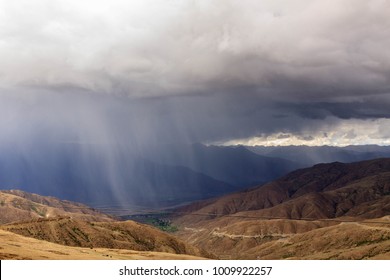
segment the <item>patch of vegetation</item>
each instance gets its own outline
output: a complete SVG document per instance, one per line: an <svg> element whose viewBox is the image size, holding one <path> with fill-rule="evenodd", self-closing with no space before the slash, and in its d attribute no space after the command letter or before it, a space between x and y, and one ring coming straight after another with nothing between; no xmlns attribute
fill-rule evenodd
<svg viewBox="0 0 390 280"><path fill-rule="evenodd" d="M151 214L139 215L128 216L124 216L121 218L126 219L134 220L134 221L146 224L151 225L163 231L172 233L178 231L178 227L172 224L172 222L168 219L166 214L162 213L155 213Z"/></svg>
<svg viewBox="0 0 390 280"><path fill-rule="evenodd" d="M5 206L5 202L3 200L1 201L0 202L0 206Z"/></svg>
<svg viewBox="0 0 390 280"><path fill-rule="evenodd" d="M152 221L152 225L153 225L163 231L172 233L178 231L178 230L177 226L173 225L170 220L162 219L158 219L158 218Z"/></svg>

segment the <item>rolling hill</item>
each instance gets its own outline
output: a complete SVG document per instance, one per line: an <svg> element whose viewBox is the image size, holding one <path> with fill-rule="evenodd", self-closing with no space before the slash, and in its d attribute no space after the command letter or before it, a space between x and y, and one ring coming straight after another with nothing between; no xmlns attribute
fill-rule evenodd
<svg viewBox="0 0 390 280"><path fill-rule="evenodd" d="M188 205L177 209L174 220L181 230L177 234L188 241L201 247L208 248L220 258L278 258L390 258L389 240L390 190L390 159L378 159L347 164L339 163L321 164L292 172L273 182L241 192ZM329 240L345 240L310 250L310 244L321 241L321 236L329 236ZM289 246L291 250L287 252L285 247ZM382 219L373 222L369 219Z"/></svg>
<svg viewBox="0 0 390 280"><path fill-rule="evenodd" d="M114 260L153 260L192 259L203 259L196 256L144 251L138 251L119 249L95 248L85 248L65 246L53 243L32 238L25 237L8 231L0 230L0 240L2 241L0 247L0 259L3 260Z"/></svg>
<svg viewBox="0 0 390 280"><path fill-rule="evenodd" d="M209 258L213 256L206 252L184 242L175 237L150 226L137 223L132 221L118 222L90 222L79 220L72 218L53 218L51 219L43 219L26 222L21 222L4 225L0 227L1 229L21 235L68 246L88 248L95 248L122 249L141 251L145 251L162 252L174 254L183 254Z"/></svg>
<svg viewBox="0 0 390 280"><path fill-rule="evenodd" d="M18 190L2 190L0 193L0 225L6 223L22 221L41 218L46 218L62 216L71 217L87 221L115 221L114 217L99 212L94 209L82 204L68 201L60 200L54 197L41 196L37 194L34 194Z"/></svg>
<svg viewBox="0 0 390 280"><path fill-rule="evenodd" d="M166 258L170 255L172 259L189 258L213 258L214 256L201 249L180 240L176 237L168 234L156 228L131 221L119 221L115 218L99 212L82 204L68 201L63 201L53 197L47 197L16 190L0 191L0 227L2 234L0 234L0 257L13 259L34 258L43 259L52 257L56 259L72 259L72 253L75 253L74 259L79 258L104 259L104 255L99 254L103 252L111 252L106 256L113 255L121 259L128 257L145 259L149 258ZM39 242L34 241L28 244L22 245L25 240L21 236L37 239L52 244L42 243L45 248L53 248L49 250L39 250ZM12 251L14 242L9 243L7 237L17 242ZM81 250L81 248L99 248L94 251L90 250ZM70 249L70 247L79 247L79 250ZM186 255L180 257L172 255ZM148 253L137 253L133 251ZM15 235L10 235L11 231Z"/></svg>

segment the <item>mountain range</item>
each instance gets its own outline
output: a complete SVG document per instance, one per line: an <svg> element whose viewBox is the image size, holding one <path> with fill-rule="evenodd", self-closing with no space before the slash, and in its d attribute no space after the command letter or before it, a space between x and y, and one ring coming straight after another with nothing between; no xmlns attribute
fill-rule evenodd
<svg viewBox="0 0 390 280"><path fill-rule="evenodd" d="M178 234L186 240L201 247L208 248L220 258L326 258L344 258L348 255L341 252L356 249L356 255L347 258L370 258L380 254L390 257L390 170L390 159L385 158L346 164L337 162L317 165L312 167L296 170L272 182L240 192L191 204L177 209L173 220L182 229ZM325 244L313 251L309 248L313 242L321 242L321 236L329 236L329 240L342 238L345 242L339 240L339 244ZM283 244L289 244L289 254L279 253L286 251ZM370 250L376 250L376 254L368 255ZM280 251L264 254L276 248ZM303 255L306 248L307 254Z"/></svg>
<svg viewBox="0 0 390 280"><path fill-rule="evenodd" d="M47 197L18 190L0 191L0 238L2 242L0 249L0 257L6 259L105 259L109 258L124 259L134 258L177 259L215 258L222 259L390 259L390 157L351 163L333 162L295 170L271 182L230 194L199 201L178 207L171 213L160 213L160 223L169 224L172 231L163 233L164 227L157 227L130 220L122 221L118 218L105 214L85 205L52 197Z"/></svg>
<svg viewBox="0 0 390 280"><path fill-rule="evenodd" d="M61 145L55 148L50 147L42 148L24 154L16 153L13 148L3 152L0 156L0 184L3 189L18 189L89 204L96 207L103 206L126 208L130 211L140 207L155 208L170 206L221 195L272 179L294 169L297 164L287 160L264 157L251 152L242 147L237 148L225 147L219 148L200 145L190 146L173 151L163 149L166 157L162 156L163 152L151 151L142 154L117 152L107 153L95 149L89 150L77 145Z"/></svg>
<svg viewBox="0 0 390 280"><path fill-rule="evenodd" d="M133 212L145 209L170 207L199 200L216 197L272 181L294 170L320 163L337 161L348 162L390 156L390 148L380 146L316 147L299 146L281 147L208 146L200 144L151 147L145 150L109 150L69 143L63 143L55 146L39 144L34 150L23 151L16 146L0 152L0 186L4 189L17 189L84 203L97 207L121 208Z"/></svg>
<svg viewBox="0 0 390 280"><path fill-rule="evenodd" d="M259 155L271 157L277 157L298 162L307 167L315 164L322 163L341 162L346 163L386 157L390 157L390 146L366 145L358 145L356 146L347 146L343 147L329 146L246 146L247 149Z"/></svg>

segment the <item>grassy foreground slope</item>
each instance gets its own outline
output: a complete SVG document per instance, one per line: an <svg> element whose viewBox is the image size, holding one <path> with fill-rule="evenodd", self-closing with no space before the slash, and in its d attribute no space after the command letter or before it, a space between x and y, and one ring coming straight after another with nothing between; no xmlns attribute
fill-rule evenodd
<svg viewBox="0 0 390 280"><path fill-rule="evenodd" d="M89 259L103 258L107 255L114 259L133 258L160 258L164 259L191 258L186 255L191 255L195 258L213 258L214 256L199 248L153 227L131 221L120 222L114 218L82 204L62 200L52 197L47 197L16 190L0 191L0 228L3 232L0 236L0 258L5 259L11 258L50 259L75 259L82 258ZM18 241L9 243L7 237ZM41 248L50 248L42 253ZM49 249L53 246L57 249ZM39 243L44 241L50 243ZM101 252L111 252L106 254Z"/></svg>
<svg viewBox="0 0 390 280"><path fill-rule="evenodd" d="M131 250L99 248L85 248L65 246L22 236L8 231L0 230L0 237L1 241L0 250L0 259L31 260L44 260L48 259L53 260L108 260L117 259L115 260L136 259L140 260L144 259L148 260L179 259L200 259L202 258L189 255L184 255L156 252L143 252Z"/></svg>
<svg viewBox="0 0 390 280"><path fill-rule="evenodd" d="M150 251L163 252L175 254L185 254L208 258L213 257L204 250L199 249L195 246L186 243L177 238L150 226L131 221L119 222L90 222L68 218L63 218L58 218L37 220L26 222L20 222L1 226L0 228L23 236L30 237L55 243L62 245L73 246L88 248L97 248L124 249L142 251Z"/></svg>

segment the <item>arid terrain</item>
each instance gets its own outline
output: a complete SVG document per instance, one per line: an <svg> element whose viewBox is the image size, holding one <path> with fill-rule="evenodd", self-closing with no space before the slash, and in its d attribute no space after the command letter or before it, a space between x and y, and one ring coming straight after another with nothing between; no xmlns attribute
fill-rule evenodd
<svg viewBox="0 0 390 280"><path fill-rule="evenodd" d="M338 163L322 164L309 168L295 171L273 182L241 192L218 198L192 204L178 209L174 221L180 229L177 235L185 240L202 248L210 248L211 252L224 259L390 259L390 159L379 159L369 161L347 164Z"/></svg>
<svg viewBox="0 0 390 280"><path fill-rule="evenodd" d="M177 238L150 226L131 221L119 222L89 222L73 219L75 218L53 218L49 219L44 219L27 222L22 222L5 225L0 228L17 234L63 245L90 248L99 248L122 249L141 251L163 252L175 254L185 254L203 257L213 257L204 250L201 250L192 245L187 244Z"/></svg>
<svg viewBox="0 0 390 280"><path fill-rule="evenodd" d="M86 248L66 246L26 237L6 231L0 229L0 237L1 241L0 250L0 259L33 260L44 260L48 259L53 260L110 260L115 259L119 260L123 259L136 259L140 260L145 259L202 259L202 258L190 255L176 254L148 251L140 251L119 249L97 248Z"/></svg>
<svg viewBox="0 0 390 280"><path fill-rule="evenodd" d="M390 259L390 218L387 216L378 221L389 223L387 224L373 223L372 220L357 222L345 222L295 221L279 219L275 220L253 221L243 221L233 218L216 219L215 221L199 223L195 227L183 226L177 234L185 240L200 247L207 248L221 259Z"/></svg>
<svg viewBox="0 0 390 280"><path fill-rule="evenodd" d="M84 205L67 201L62 201L52 197L45 197L16 190L0 192L0 207L1 235L0 258L5 259L134 259L179 259L210 258L215 257L201 249L182 241L176 237L172 236L153 227L130 221L121 222Z"/></svg>
<svg viewBox="0 0 390 280"><path fill-rule="evenodd" d="M169 233L152 226L129 220L121 221L117 218L101 213L85 205L15 190L0 192L0 236L1 240L0 255L2 259L194 259L202 258L213 259L390 259L390 159L378 159L348 164L338 163L322 164L292 172L275 181L240 192L179 207L168 217L178 231Z"/></svg>
<svg viewBox="0 0 390 280"><path fill-rule="evenodd" d="M82 204L58 199L54 197L43 196L18 190L4 190L0 192L0 224L3 224L12 222L25 221L41 218L48 218L62 216L72 217L80 220L91 221L113 221L114 217L102 213Z"/></svg>

